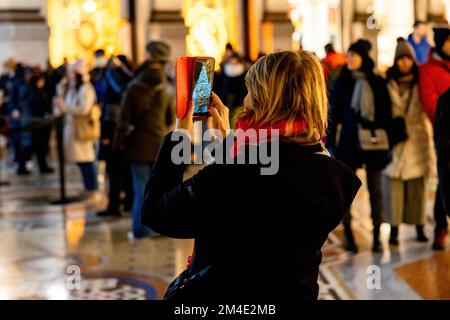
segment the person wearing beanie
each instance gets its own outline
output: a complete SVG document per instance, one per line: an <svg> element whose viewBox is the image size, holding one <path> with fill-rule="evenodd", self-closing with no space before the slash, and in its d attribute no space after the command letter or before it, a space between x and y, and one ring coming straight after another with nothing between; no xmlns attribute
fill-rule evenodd
<svg viewBox="0 0 450 320"><path fill-rule="evenodd" d="M135 77L139 76L139 74L145 70L151 62L158 62L164 65L170 61L171 50L170 46L166 43L162 41L149 41L145 48L145 55L146 53L145 61L136 69L135 73Z"/></svg>
<svg viewBox="0 0 450 320"><path fill-rule="evenodd" d="M450 86L450 27L434 28L434 36L435 46L430 52L428 63L420 66L419 71L419 89L421 101L424 110L433 124L435 120L435 113L439 97L445 93ZM445 235L447 231L446 211L442 201L440 186L444 181L440 181L436 195L434 214L436 223L435 228L435 236L433 244L433 249L442 249L444 246Z"/></svg>
<svg viewBox="0 0 450 320"><path fill-rule="evenodd" d="M415 57L414 48L405 40L399 37L395 53L394 65L387 70L388 88L392 104L392 117L397 120L401 119L406 136L393 146L391 144L391 160L383 173L382 183L383 187L383 206L387 222L391 223L391 231L389 243L393 245L398 245L398 233L400 224L403 223L416 225L417 241L422 242L428 241L424 231L425 219L425 191L426 179L432 170L434 155L432 137L432 127L423 109L419 98L418 85L418 67Z"/></svg>
<svg viewBox="0 0 450 320"><path fill-rule="evenodd" d="M147 60L140 68L140 70L125 91L122 104L122 112L117 131L114 146L115 151L122 150L127 156L127 160L131 162L132 181L133 185L132 223L132 230L129 234L129 239L136 239L158 235L141 223L141 210L144 199L144 191L163 138L171 129L175 121L175 91L171 85L165 66L169 62L171 50L166 43L159 41L151 41L146 45Z"/></svg>
<svg viewBox="0 0 450 320"><path fill-rule="evenodd" d="M382 208L381 173L388 161L388 150L372 151L364 151L361 147L358 127L387 130L391 120L391 103L385 80L374 73L375 62L370 58L371 43L363 38L351 44L348 50L347 62L330 90L331 113L330 117L331 122L327 137L327 147L331 150L335 157L346 164L355 171L365 166L370 197L371 209L371 215L374 227L373 233L374 237L372 251L377 252L381 250L380 237L380 226L382 222ZM349 210L344 218L345 249L356 253L358 249L355 243L351 227L351 215Z"/></svg>
<svg viewBox="0 0 450 320"><path fill-rule="evenodd" d="M414 31L408 36L407 40L414 50L417 62L419 65L427 62L429 53L431 46L427 39L427 26L425 22L419 20L414 23Z"/></svg>

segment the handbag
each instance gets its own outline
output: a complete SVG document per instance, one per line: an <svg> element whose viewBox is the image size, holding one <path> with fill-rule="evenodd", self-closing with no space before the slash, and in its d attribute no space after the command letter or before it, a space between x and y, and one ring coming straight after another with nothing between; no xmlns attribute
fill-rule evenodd
<svg viewBox="0 0 450 320"><path fill-rule="evenodd" d="M381 128L373 129L366 129L359 125L358 130L358 135L360 147L364 151L389 151L389 140L388 135L386 130Z"/></svg>
<svg viewBox="0 0 450 320"><path fill-rule="evenodd" d="M99 139L101 135L101 126L100 121L101 113L101 109L99 105L95 104L91 109L88 114L84 115L74 115L74 122L75 140L85 142L90 141L94 141Z"/></svg>
<svg viewBox="0 0 450 320"><path fill-rule="evenodd" d="M396 117L392 119L389 128L389 141L391 148L400 143L407 140L408 137L405 118L403 117ZM408 114L411 101L412 97L412 91L413 89L411 85L406 105L405 116L406 117Z"/></svg>
<svg viewBox="0 0 450 320"><path fill-rule="evenodd" d="M405 119L402 117L397 117L393 118L389 127L389 141L391 148L400 143L407 140L408 138L407 130L406 125Z"/></svg>
<svg viewBox="0 0 450 320"><path fill-rule="evenodd" d="M164 296L164 300L171 301L182 301L191 300L196 297L199 297L203 287L202 283L209 274L211 269L211 265L208 265L200 271L196 273L192 273L191 269L189 268L182 272L169 286Z"/></svg>

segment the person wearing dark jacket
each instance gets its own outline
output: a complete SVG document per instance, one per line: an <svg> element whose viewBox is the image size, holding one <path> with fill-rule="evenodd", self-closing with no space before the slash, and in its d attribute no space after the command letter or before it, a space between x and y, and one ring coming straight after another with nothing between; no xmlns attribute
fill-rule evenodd
<svg viewBox="0 0 450 320"><path fill-rule="evenodd" d="M40 172L41 174L53 173L54 170L48 166L46 158L49 150L49 142L51 131L51 124L49 118L52 112L51 103L47 97L44 90L45 80L44 75L31 70L26 76L26 82L22 87L19 94L20 100L21 121L23 129L22 133L22 137L28 137L22 140L30 140L26 143L23 143L22 155L19 164L19 171L26 171L26 162L31 156L33 152L36 156Z"/></svg>
<svg viewBox="0 0 450 320"><path fill-rule="evenodd" d="M364 151L359 136L360 128L375 130L380 128L388 130L392 117L391 108L391 103L385 80L374 73L374 63L369 54L372 45L366 40L358 40L349 47L347 64L331 88L331 122L326 144L333 151L336 158L342 161L354 170L364 166L367 173L368 188L370 193L371 215L374 227L373 232L373 245L372 250L376 252L381 250L379 236L382 214L381 173L388 161L388 150ZM344 220L344 227L346 242L346 249L357 253L358 249L355 243L351 227L351 215L348 211Z"/></svg>
<svg viewBox="0 0 450 320"><path fill-rule="evenodd" d="M99 160L106 161L106 172L108 179L108 205L106 209L97 213L98 216L120 216L121 212L121 196L122 190L125 194L124 201L124 211L128 211L131 207L132 197L131 169L129 164L125 157L124 150L113 149L113 143L115 132L119 123L122 104L122 97L132 77L131 68L125 56L111 57L103 71L103 77L105 93L101 121L101 135L99 153Z"/></svg>
<svg viewBox="0 0 450 320"><path fill-rule="evenodd" d="M170 48L165 42L153 41L147 45L147 50L151 60L146 69L139 74L130 84L125 92L123 102L121 118L116 137L116 148L122 149L131 163L134 200L132 208L133 224L133 238L141 238L152 234L151 230L141 224L141 211L144 195L145 185L148 180L163 137L169 132L174 120L174 96L169 87L164 66L169 60Z"/></svg>
<svg viewBox="0 0 450 320"><path fill-rule="evenodd" d="M419 86L420 96L424 110L427 114L432 123L435 122L435 114L439 97L450 87L450 28L447 27L443 28L434 28L434 38L435 46L430 52L428 63L420 66L419 75ZM434 211L434 217L436 222L433 249L443 249L445 237L447 230L446 216L448 212L446 212L442 202L441 195L442 193L438 191L436 195ZM440 185L437 189L440 190ZM442 183L441 179L439 182Z"/></svg>
<svg viewBox="0 0 450 320"><path fill-rule="evenodd" d="M217 162L209 165L191 178L183 182L184 164L174 164L171 153L177 145L179 136L189 140L193 125L193 106L188 107L187 115L178 121L177 130L164 138L147 187L143 211L143 223L161 234L175 238L195 238L194 253L189 267L180 277L198 276L199 280L185 291L181 289L167 297L173 300L214 300L228 298L282 299L291 300L315 300L318 296L318 271L322 259L321 248L329 234L339 223L349 208L361 184L350 168L329 156L320 143L326 131L327 111L326 85L319 60L311 53L304 51L300 53L286 51L270 54L258 60L247 74L246 83L249 93L245 99L243 111L239 115L235 125L245 134L252 132L257 136L246 144L235 140L233 155L248 154L250 149L271 148L275 142L280 148L272 155L279 159L278 171L262 175L262 162L249 159L243 164ZM229 111L214 93L210 110L218 137L229 139ZM279 138L271 135L276 127L279 131ZM263 130L258 129L268 129L270 140Z"/></svg>
<svg viewBox="0 0 450 320"><path fill-rule="evenodd" d="M436 224L435 231L435 239L432 247L436 250L443 250L445 246L445 239L448 232L448 224L445 212L450 216L450 87L439 99L437 103L435 122L435 132L434 137L438 163L439 186L437 191L438 193L436 206L441 206L440 210L443 214L439 215L435 215Z"/></svg>

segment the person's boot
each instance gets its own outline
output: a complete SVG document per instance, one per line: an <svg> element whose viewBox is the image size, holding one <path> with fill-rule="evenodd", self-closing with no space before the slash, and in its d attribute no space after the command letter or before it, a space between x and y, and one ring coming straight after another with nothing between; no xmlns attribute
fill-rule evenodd
<svg viewBox="0 0 450 320"><path fill-rule="evenodd" d="M389 243L391 245L397 246L399 244L398 239L398 230L399 230L398 226L391 226L391 230L390 234Z"/></svg>
<svg viewBox="0 0 450 320"><path fill-rule="evenodd" d="M444 250L445 246L445 239L447 234L447 230L437 230L439 231L435 231L435 236L432 248L434 249L432 250Z"/></svg>
<svg viewBox="0 0 450 320"><path fill-rule="evenodd" d="M344 224L345 245L345 250L355 253L359 252L358 251L358 248L355 243L352 230L350 224Z"/></svg>
<svg viewBox="0 0 450 320"><path fill-rule="evenodd" d="M380 234L380 225L374 225L373 234L373 242L372 251L375 252L381 252Z"/></svg>
<svg viewBox="0 0 450 320"><path fill-rule="evenodd" d="M424 230L424 225L416 225L417 239L418 242L428 242L429 240L426 236Z"/></svg>

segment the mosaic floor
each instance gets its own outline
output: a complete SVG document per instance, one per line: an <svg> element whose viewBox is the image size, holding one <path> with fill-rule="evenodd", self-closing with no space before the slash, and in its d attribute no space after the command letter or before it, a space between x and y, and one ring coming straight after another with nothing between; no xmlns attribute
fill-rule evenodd
<svg viewBox="0 0 450 320"><path fill-rule="evenodd" d="M163 237L136 241L129 241L127 236L130 226L130 216L111 219L97 218L95 212L105 207L105 197L96 202L77 202L65 206L51 205L51 201L58 200L58 175L42 176L36 173L27 177L17 177L10 168L3 171L3 180L9 180L10 185L0 187L0 299L161 299L168 284L186 265L186 257L192 252L192 240L175 240ZM407 226L401 228L400 235L401 242L399 248L391 249L386 245L389 225L383 225L382 234L385 247L384 253L372 254L370 250L371 233L367 192L363 189L358 195L353 208L355 235L360 248L360 253L353 255L342 250L342 231L340 227L332 233L323 249L324 259L320 273L320 299L450 299L450 250L437 253L431 251L430 244L421 244L414 241L414 228ZM77 169L69 166L67 184L69 196L76 195L82 190ZM432 234L432 221L433 192L430 188L427 210L428 218L427 233Z"/></svg>

